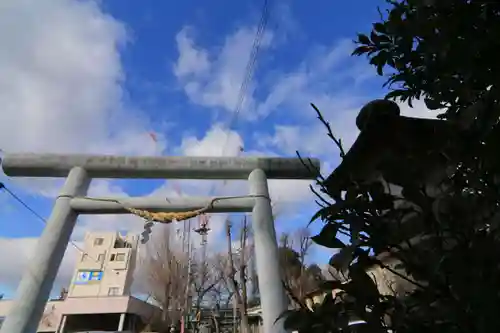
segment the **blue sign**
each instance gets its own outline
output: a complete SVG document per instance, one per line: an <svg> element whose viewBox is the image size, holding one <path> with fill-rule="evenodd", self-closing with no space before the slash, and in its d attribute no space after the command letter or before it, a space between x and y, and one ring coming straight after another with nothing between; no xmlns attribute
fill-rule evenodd
<svg viewBox="0 0 500 333"><path fill-rule="evenodd" d="M100 281L102 280L103 272L101 271L92 271L94 272L90 272L89 281Z"/></svg>
<svg viewBox="0 0 500 333"><path fill-rule="evenodd" d="M101 281L103 276L103 272L101 271L79 271L75 279L74 284L86 284L90 282L96 282Z"/></svg>

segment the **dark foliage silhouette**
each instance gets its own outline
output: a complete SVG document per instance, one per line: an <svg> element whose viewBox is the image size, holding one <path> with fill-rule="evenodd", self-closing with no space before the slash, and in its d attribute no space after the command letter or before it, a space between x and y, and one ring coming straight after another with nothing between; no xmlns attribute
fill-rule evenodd
<svg viewBox="0 0 500 333"><path fill-rule="evenodd" d="M388 1L390 7L368 35L359 34L353 55L366 55L379 74L387 77L386 84L390 89L385 102L377 101L364 107L357 120L361 133L355 145L346 153L340 140L336 138L319 110L313 106L341 155L342 163L329 178L318 175L317 184L321 191L314 190L321 207L311 221L321 220L324 224L322 231L311 239L318 244L332 249L331 265L346 276L345 280L332 280L321 284L325 297L310 309L306 307L284 313L285 326L303 332L395 332L414 333L489 332L500 324L500 234L498 225L500 200L500 155L495 151L500 141L499 118L499 91L500 63L496 58L500 45L500 5L496 2L447 0L431 1ZM416 120L400 116L394 100L409 103L422 98L429 109L439 113L439 120ZM392 293L381 292L377 282L369 272L375 269L387 272L397 280L400 288ZM367 181L360 172L356 158L372 163L372 170L382 175L377 181Z"/></svg>

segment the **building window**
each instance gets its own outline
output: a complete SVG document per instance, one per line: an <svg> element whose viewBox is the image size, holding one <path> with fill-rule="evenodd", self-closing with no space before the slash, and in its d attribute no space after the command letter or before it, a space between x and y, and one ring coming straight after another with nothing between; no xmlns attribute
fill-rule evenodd
<svg viewBox="0 0 500 333"><path fill-rule="evenodd" d="M103 244L104 239L102 238L95 238L94 241L94 246L99 246Z"/></svg>
<svg viewBox="0 0 500 333"><path fill-rule="evenodd" d="M117 287L111 287L110 289L109 287L108 294L110 296L118 296L119 294L119 288Z"/></svg>
<svg viewBox="0 0 500 333"><path fill-rule="evenodd" d="M126 257L126 254L124 253L120 253L116 254L111 254L110 259L110 261L125 261Z"/></svg>
<svg viewBox="0 0 500 333"><path fill-rule="evenodd" d="M106 255L102 254L99 254L98 256L98 260L99 262L103 262L104 260L104 256Z"/></svg>
<svg viewBox="0 0 500 333"><path fill-rule="evenodd" d="M87 253L82 253L81 262L83 262L87 259L88 255Z"/></svg>

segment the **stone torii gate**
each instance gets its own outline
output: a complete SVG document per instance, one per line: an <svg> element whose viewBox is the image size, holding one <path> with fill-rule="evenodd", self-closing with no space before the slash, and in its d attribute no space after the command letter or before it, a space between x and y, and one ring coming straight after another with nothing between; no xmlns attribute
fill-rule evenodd
<svg viewBox="0 0 500 333"><path fill-rule="evenodd" d="M253 212L252 224L255 241L255 251L263 317L264 333L280 333L285 332L281 321L275 322L279 315L287 309L286 297L281 281L278 258L278 248L269 195L267 179L314 179L314 173L303 165L302 161L297 158L225 157L140 157L38 154L5 154L2 163L2 167L6 175L22 177L66 177L65 183L55 202L54 207L28 266L19 285L15 302L2 327L0 333L35 333L49 295L79 214L128 214L127 207L155 212L182 212L195 210L210 206L206 212ZM215 201L210 198L180 198L168 201L164 198L144 197L119 198L115 201L107 199L101 200L85 197L92 178L194 179L248 179L250 190L249 196L239 197L228 197ZM305 159L310 161L312 167L319 170L320 164L318 159Z"/></svg>

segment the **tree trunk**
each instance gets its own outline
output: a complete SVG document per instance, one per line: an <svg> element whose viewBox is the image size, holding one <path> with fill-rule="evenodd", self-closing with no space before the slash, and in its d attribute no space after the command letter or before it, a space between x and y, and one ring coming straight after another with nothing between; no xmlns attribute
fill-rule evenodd
<svg viewBox="0 0 500 333"><path fill-rule="evenodd" d="M250 333L246 308L245 300L243 300L242 295L238 287L236 279L236 272L233 258L233 254L231 246L231 225L229 219L226 222L226 231L228 243L228 259L229 263L228 272L228 276L227 280L234 292L235 300L240 313L241 321L240 325L241 329L241 333ZM244 230L246 223L246 219L244 222ZM246 233L243 230L242 233ZM242 253L244 250L242 248Z"/></svg>

